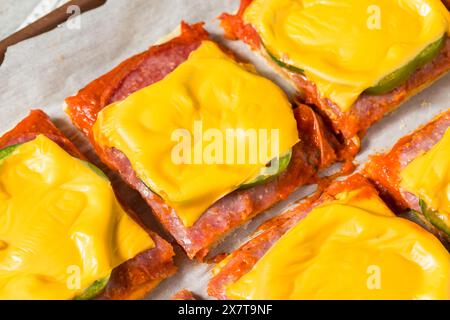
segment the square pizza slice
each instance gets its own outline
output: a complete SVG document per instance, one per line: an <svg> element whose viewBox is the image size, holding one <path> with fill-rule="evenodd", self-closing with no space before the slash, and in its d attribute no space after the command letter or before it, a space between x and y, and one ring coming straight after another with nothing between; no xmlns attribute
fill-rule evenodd
<svg viewBox="0 0 450 320"><path fill-rule="evenodd" d="M176 269L173 263L174 250L170 244L132 218L133 213L117 200L110 183L102 171L87 161L74 145L58 130L43 111L34 110L13 129L0 138L0 299L135 299L143 296L161 281L174 273Z"/></svg>
<svg viewBox="0 0 450 320"><path fill-rule="evenodd" d="M344 157L340 144L318 115L306 105L292 105L283 91L271 81L257 74L253 66L237 60L233 54L212 40L201 24L182 24L178 35L150 48L146 51L128 59L108 73L93 81L75 95L66 99L66 110L75 125L87 135L101 159L142 195L160 221L191 258L203 259L213 246L232 230L285 198L300 186L315 181L319 170Z"/></svg>
<svg viewBox="0 0 450 320"><path fill-rule="evenodd" d="M297 88L304 101L313 105L328 118L335 132L342 136L350 144L359 147L361 138L370 126L412 96L431 84L450 70L450 13L440 0L397 0L391 1L351 0L314 1L292 0L242 0L237 14L224 14L220 17L227 37L241 40L264 57Z"/></svg>
<svg viewBox="0 0 450 320"><path fill-rule="evenodd" d="M373 185L359 173L343 181L337 181L330 185L320 197L313 198L296 205L285 213L263 224L249 241L223 259L215 268L208 286L208 294L220 299L275 300L297 300L326 299L336 300L357 299L450 299L450 254L436 237L412 221L399 217L382 201Z"/></svg>

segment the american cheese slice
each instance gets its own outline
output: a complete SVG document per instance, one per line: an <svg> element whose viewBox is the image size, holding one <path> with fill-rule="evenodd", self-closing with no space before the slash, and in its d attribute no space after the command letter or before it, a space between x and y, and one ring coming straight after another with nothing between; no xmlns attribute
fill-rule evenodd
<svg viewBox="0 0 450 320"><path fill-rule="evenodd" d="M408 164L401 172L401 186L407 191L412 193L424 201L431 208L435 210L439 214L439 218L448 226L450 226L450 130L447 129L442 139L427 152L418 157Z"/></svg>
<svg viewBox="0 0 450 320"><path fill-rule="evenodd" d="M115 267L154 246L153 240L142 228L127 215L118 202L108 180L94 172L86 163L73 157L46 136L41 135L33 140L18 146L11 155L0 161L0 299L70 299L75 297L97 280L107 277Z"/></svg>
<svg viewBox="0 0 450 320"><path fill-rule="evenodd" d="M271 159L289 150L298 140L297 128L291 105L282 90L270 81L256 74L244 65L239 64L222 51L216 44L210 41L205 41L191 54L188 59L162 80L136 92L120 102L109 105L99 113L93 130L96 141L103 146L116 148L127 156L139 178L170 205L187 227L192 226L207 208L219 199L238 188L241 184L254 178ZM242 130L238 135L242 144L228 135L230 129L232 133ZM182 141L191 150L182 152L179 148ZM256 134L257 139L252 142L250 131ZM227 148L230 140L235 142L233 147ZM259 154L255 162L250 155ZM239 163L239 154L246 153ZM182 155L181 162L177 155ZM269 152L263 151L266 146Z"/></svg>
<svg viewBox="0 0 450 320"><path fill-rule="evenodd" d="M308 79L315 83L321 95L332 100L344 111L348 111L362 92L378 83L381 79L410 62L426 47L443 36L450 28L450 14L440 0L285 0L253 0L245 12L244 20L256 28L266 48L282 61L303 70Z"/></svg>
<svg viewBox="0 0 450 320"><path fill-rule="evenodd" d="M234 299L450 299L450 255L435 237L410 221L395 217L381 200L374 195L370 196L363 192L353 191L338 196L336 201L316 207L301 221L281 238L269 250L255 265L253 269L227 288L227 297Z"/></svg>

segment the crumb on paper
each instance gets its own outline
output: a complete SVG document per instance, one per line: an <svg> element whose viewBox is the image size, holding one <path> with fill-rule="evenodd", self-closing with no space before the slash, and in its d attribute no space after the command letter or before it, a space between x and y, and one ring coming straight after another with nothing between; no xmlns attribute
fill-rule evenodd
<svg viewBox="0 0 450 320"><path fill-rule="evenodd" d="M427 100L422 100L421 105L419 106L424 107L428 107L432 104Z"/></svg>

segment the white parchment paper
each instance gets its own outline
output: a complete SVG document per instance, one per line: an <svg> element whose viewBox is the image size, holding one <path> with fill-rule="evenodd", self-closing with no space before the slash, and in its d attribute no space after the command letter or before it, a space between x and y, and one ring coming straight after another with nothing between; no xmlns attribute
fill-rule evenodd
<svg viewBox="0 0 450 320"><path fill-rule="evenodd" d="M126 58L143 50L176 28L182 19L188 22L206 21L208 29L216 39L237 52L239 56L254 63L259 71L279 84L289 92L292 92L290 86L274 74L261 59L256 57L243 45L237 42L224 41L220 37L221 33L216 17L223 12L235 12L240 4L237 0L109 0L104 6L84 14L52 31L9 48L4 62L0 69L0 133L8 130L29 113L30 108L41 108L49 114L61 129L83 149L88 150L89 146L70 124L62 109L64 98L75 93L89 82L108 71ZM410 132L442 111L450 108L450 75L447 75L415 97L371 128L363 142L363 148L356 160L361 163L366 161L369 154L388 149L402 136ZM147 297L151 299L166 299L181 289L188 289L206 299L206 283L210 276L211 266L188 260L179 248L177 250L176 264L180 267L177 274L164 282ZM289 205L314 191L314 185L301 188L288 199L255 219L229 236L215 251L220 252L236 248L263 221L279 213ZM159 230L158 226L151 218L149 223Z"/></svg>

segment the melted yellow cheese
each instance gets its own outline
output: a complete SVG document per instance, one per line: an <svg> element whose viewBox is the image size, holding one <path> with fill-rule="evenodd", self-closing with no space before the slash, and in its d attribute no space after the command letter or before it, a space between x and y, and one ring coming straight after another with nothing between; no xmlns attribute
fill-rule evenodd
<svg viewBox="0 0 450 320"><path fill-rule="evenodd" d="M282 90L270 81L252 72L223 53L217 45L210 41L204 41L197 50L191 53L188 59L162 80L136 92L120 102L110 105L101 111L93 129L96 141L104 146L117 148L127 156L139 178L150 188L159 195L175 210L185 226L192 226L205 210L219 199L236 189L245 182L254 178L271 159L289 150L299 140L296 123L290 103ZM231 148L226 150L227 136L227 129L252 130L259 133L263 131L267 133L266 143L258 133L258 144L251 143L250 135L244 134L245 158L240 164L238 160L239 149L237 141L231 154L232 161L223 161ZM184 130L191 139L188 143L192 154L183 162L174 161L174 152L181 141L174 138L174 133ZM260 148L257 153L263 156L254 161L249 158L250 150L248 146L261 144L274 146L278 142L278 149L275 153L265 152ZM219 145L212 142L223 141L213 154L223 154L222 159L208 162L207 158L201 159L210 145ZM271 130L277 130L279 139L272 139ZM208 131L211 136L206 138Z"/></svg>
<svg viewBox="0 0 450 320"><path fill-rule="evenodd" d="M381 200L375 196L368 198L363 192L353 191L338 196L336 201L316 207L301 221L283 236L255 265L253 269L227 288L227 296L234 299L450 299L450 255L435 237L410 221L395 217Z"/></svg>
<svg viewBox="0 0 450 320"><path fill-rule="evenodd" d="M427 152L418 157L408 164L401 172L401 186L407 191L412 193L424 201L431 208L437 211L441 220L448 226L450 226L450 131L448 128L442 139Z"/></svg>
<svg viewBox="0 0 450 320"><path fill-rule="evenodd" d="M408 63L430 44L442 37L450 28L450 15L440 0L285 0L254 0L244 13L244 20L256 28L266 48L282 61L303 70L308 79L315 83L321 95L334 101L343 111L347 111L363 91L375 85L384 77Z"/></svg>
<svg viewBox="0 0 450 320"><path fill-rule="evenodd" d="M154 247L153 240L143 229L126 214L116 199L108 180L98 175L84 162L71 156L50 139L42 135L31 141L18 146L11 155L0 162L0 299L70 299L78 295L95 281L107 277L115 267L143 251Z"/></svg>

